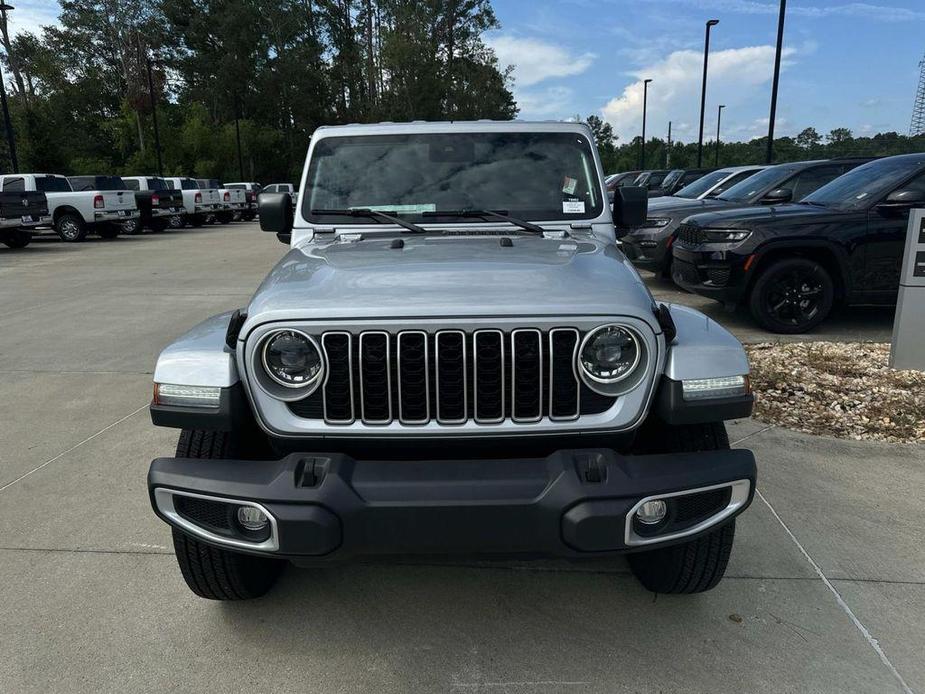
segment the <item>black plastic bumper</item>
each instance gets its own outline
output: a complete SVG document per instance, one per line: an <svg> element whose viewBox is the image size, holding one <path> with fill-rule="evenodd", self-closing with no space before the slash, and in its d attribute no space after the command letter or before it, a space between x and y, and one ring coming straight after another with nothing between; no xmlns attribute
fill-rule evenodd
<svg viewBox="0 0 925 694"><path fill-rule="evenodd" d="M734 450L625 457L609 449L560 450L544 458L450 461L360 461L342 454L293 454L276 461L159 458L152 462L147 481L154 509L164 521L177 525L158 508L153 496L156 488L181 490L225 499L257 502L272 514L277 524L278 550L273 553L301 563L335 561L359 555L475 555L584 557L608 555L637 549L625 543L625 518L637 502L648 496L696 489L741 480L750 480L748 501L735 511L740 512L751 502L756 474L755 458L749 450Z"/></svg>

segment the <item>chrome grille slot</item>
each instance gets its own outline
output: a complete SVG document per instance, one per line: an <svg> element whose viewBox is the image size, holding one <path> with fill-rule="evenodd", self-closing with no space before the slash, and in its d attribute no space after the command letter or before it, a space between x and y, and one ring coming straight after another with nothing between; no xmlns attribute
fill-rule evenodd
<svg viewBox="0 0 925 694"><path fill-rule="evenodd" d="M321 341L327 364L327 373L323 388L323 409L325 422L341 424L354 422L354 395L352 337L348 332L329 332L322 335Z"/></svg>
<svg viewBox="0 0 925 694"><path fill-rule="evenodd" d="M390 336L387 332L369 331L359 335L359 371L361 419L368 424L386 424L392 420L391 383L391 361Z"/></svg>
<svg viewBox="0 0 925 694"><path fill-rule="evenodd" d="M549 417L554 420L568 420L578 418L580 411L580 387L574 371L574 366L580 340L579 332L572 328L557 328L549 331Z"/></svg>
<svg viewBox="0 0 925 694"><path fill-rule="evenodd" d="M481 423L499 423L505 419L505 355L504 334L499 330L479 330L474 333L472 355L474 415L475 421Z"/></svg>
<svg viewBox="0 0 925 694"><path fill-rule="evenodd" d="M535 329L518 329L511 332L511 409L512 419L517 422L539 421L542 417L543 375L542 333Z"/></svg>
<svg viewBox="0 0 925 694"><path fill-rule="evenodd" d="M399 419L404 424L422 424L429 421L429 370L428 337L424 331L403 331L398 334L396 348L398 371L397 375Z"/></svg>
<svg viewBox="0 0 925 694"><path fill-rule="evenodd" d="M466 339L464 332L452 330L436 332L435 360L436 364L436 419L443 424L460 424L465 422L468 417Z"/></svg>

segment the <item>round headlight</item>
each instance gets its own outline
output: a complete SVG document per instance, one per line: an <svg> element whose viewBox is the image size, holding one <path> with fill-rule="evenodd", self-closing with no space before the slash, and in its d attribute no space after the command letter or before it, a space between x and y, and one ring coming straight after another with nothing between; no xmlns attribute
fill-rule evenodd
<svg viewBox="0 0 925 694"><path fill-rule="evenodd" d="M323 362L321 354L315 342L308 336L296 331L286 330L272 334L266 341L263 348L263 362L266 373L277 383L288 388L300 388L308 386L315 382L323 372Z"/></svg>
<svg viewBox="0 0 925 694"><path fill-rule="evenodd" d="M631 331L620 326L611 325L601 327L588 334L585 339L579 354L579 361L581 368L588 377L594 381L606 384L616 383L630 375L638 364L641 357L641 347L637 338Z"/></svg>

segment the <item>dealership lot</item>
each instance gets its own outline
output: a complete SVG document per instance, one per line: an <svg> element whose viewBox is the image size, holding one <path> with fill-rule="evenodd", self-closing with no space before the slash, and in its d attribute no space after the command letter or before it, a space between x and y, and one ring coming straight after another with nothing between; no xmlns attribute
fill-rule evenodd
<svg viewBox="0 0 925 694"><path fill-rule="evenodd" d="M346 566L322 571L290 570L274 593L248 604L217 604L195 599L183 583L169 547L169 532L148 507L144 478L150 458L172 452L177 433L152 427L146 411L155 356L167 343L206 316L242 306L285 247L250 223L70 245L45 237L16 253L0 250L0 355L0 581L0 691L134 691L199 688L260 691L661 692L783 691L884 692L925 691L925 542L920 520L925 497L925 447L837 441L800 435L745 420L729 426L730 440L750 446L758 456L760 497L742 518L729 572L717 589L701 596L652 596L637 585L621 560L605 564L449 562ZM889 339L891 311L845 313L804 339ZM652 279L657 297L701 307L749 342L768 338L747 319Z"/></svg>

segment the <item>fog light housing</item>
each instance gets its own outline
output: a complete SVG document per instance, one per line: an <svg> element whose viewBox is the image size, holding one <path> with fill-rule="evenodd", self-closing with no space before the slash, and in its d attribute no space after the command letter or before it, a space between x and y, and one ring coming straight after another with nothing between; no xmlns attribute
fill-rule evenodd
<svg viewBox="0 0 925 694"><path fill-rule="evenodd" d="M644 525L655 525L664 520L667 514L667 505L665 501L660 499L646 501L638 508L635 515L637 520Z"/></svg>
<svg viewBox="0 0 925 694"><path fill-rule="evenodd" d="M237 510L236 515L237 521L241 527L250 532L259 532L265 530L269 524L269 519L260 509L252 506L240 506Z"/></svg>

